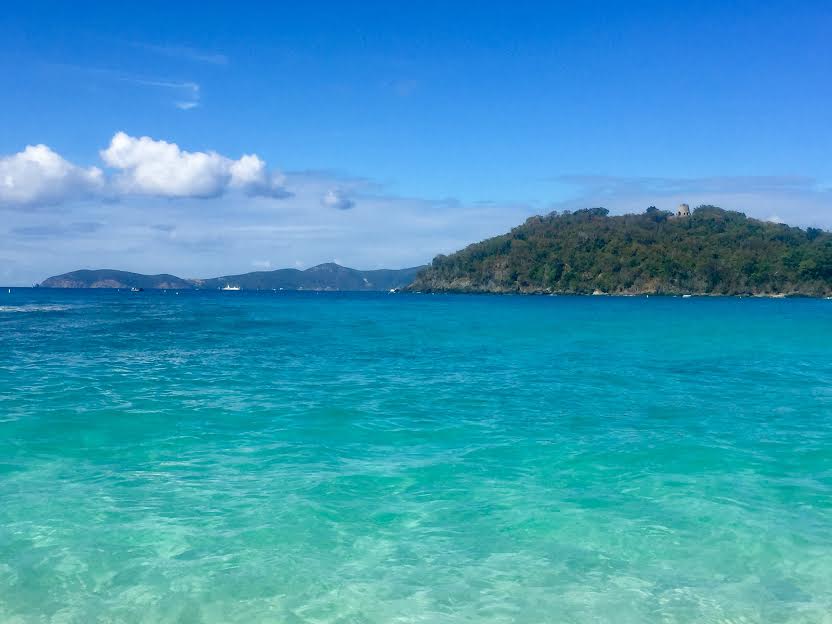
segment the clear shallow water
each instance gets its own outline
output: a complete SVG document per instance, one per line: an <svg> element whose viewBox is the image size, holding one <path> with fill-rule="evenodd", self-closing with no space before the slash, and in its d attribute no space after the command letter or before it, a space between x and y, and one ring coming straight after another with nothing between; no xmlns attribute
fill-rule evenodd
<svg viewBox="0 0 832 624"><path fill-rule="evenodd" d="M643 299L239 293L141 293L0 291L0 622L431 622L616 622L831 622L832 586L832 302L807 300Z"/></svg>

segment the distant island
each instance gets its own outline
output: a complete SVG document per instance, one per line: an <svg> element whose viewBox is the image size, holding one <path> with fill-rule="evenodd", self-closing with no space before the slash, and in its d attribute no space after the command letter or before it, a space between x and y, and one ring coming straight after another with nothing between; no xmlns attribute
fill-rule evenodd
<svg viewBox="0 0 832 624"><path fill-rule="evenodd" d="M416 278L409 290L427 292L578 294L679 294L778 296L832 296L832 234L815 228L804 229L749 218L740 212L727 211L714 206L701 206L692 211L684 203L675 214L651 207L641 214L610 215L606 209L594 208L532 217L506 234L471 245L451 255L439 255Z"/></svg>
<svg viewBox="0 0 832 624"><path fill-rule="evenodd" d="M405 287L412 282L422 267L399 269L360 270L344 267L334 263L326 263L303 270L291 268L224 276L205 279L185 279L169 274L149 275L109 269L79 270L51 277L43 281L39 286L47 288L73 288L200 289L213 290L225 288L248 290L279 290L352 291L383 291Z"/></svg>

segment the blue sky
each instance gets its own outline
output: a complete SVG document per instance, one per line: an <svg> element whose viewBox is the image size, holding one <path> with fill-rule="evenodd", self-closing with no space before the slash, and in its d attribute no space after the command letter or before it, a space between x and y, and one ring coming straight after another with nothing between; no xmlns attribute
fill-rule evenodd
<svg viewBox="0 0 832 624"><path fill-rule="evenodd" d="M364 268L418 264L480 238L504 231L531 214L601 204L615 213L679 203L711 203L801 225L832 226L832 12L829 2L314 3L69 3L15 2L5 6L0 28L0 120L0 167L7 189L0 185L0 282L25 283L71 268L101 266L196 276L336 260ZM246 153L258 158L245 180L235 163ZM118 161L112 143L118 132L126 141ZM173 145L162 162L158 145L141 139ZM63 164L50 170L45 163L54 154ZM38 144L50 151L21 153Z"/></svg>

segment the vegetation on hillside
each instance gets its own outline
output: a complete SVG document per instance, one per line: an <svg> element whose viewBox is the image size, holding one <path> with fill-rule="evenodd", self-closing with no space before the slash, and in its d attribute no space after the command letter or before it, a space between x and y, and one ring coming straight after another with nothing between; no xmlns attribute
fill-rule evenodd
<svg viewBox="0 0 832 624"><path fill-rule="evenodd" d="M410 290L423 291L555 293L664 294L765 295L796 295L829 296L832 292L832 234L815 228L804 229L748 218L744 214L702 205L685 218L651 207L645 213L609 216L607 209L595 208L533 217L507 234L477 243L449 256L439 255L417 278Z"/></svg>
<svg viewBox="0 0 832 624"><path fill-rule="evenodd" d="M170 289L187 289L192 288L193 284L186 280L170 274L147 275L124 271L108 269L99 269L95 270L79 270L47 278L40 285L47 288L117 288Z"/></svg>

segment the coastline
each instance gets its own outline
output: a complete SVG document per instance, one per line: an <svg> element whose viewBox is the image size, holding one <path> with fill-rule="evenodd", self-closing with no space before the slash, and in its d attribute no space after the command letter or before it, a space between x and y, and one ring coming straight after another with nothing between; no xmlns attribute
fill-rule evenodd
<svg viewBox="0 0 832 624"><path fill-rule="evenodd" d="M539 297L543 296L605 297L623 298L648 297L677 298L795 299L832 300L832 292L820 295L797 292L783 293L718 293L696 292L672 292L652 291L607 293L601 291L585 292L566 291L474 289L415 289L410 286L395 290L396 294L426 295L430 294L465 295L480 296L484 295L527 296ZM65 287L0 285L0 295L4 291L32 291L37 290L53 292L70 291L84 291L111 292L130 291L129 287ZM257 293L338 293L389 294L384 290L357 290L325 288L273 289L261 289L241 288L238 292ZM171 291L193 293L219 292L215 289L185 288L155 288L151 287L142 289L147 292L166 292Z"/></svg>
<svg viewBox="0 0 832 624"><path fill-rule="evenodd" d="M532 290L494 290L454 289L431 289L411 290L407 289L403 291L412 294L446 294L469 295L511 295L534 296L567 296L590 297L618 297L622 298L643 297L688 298L735 298L739 299L748 298L771 299L807 299L828 300L832 299L832 292L820 295L796 292L786 293L702 293L647 291L631 293L627 292L620 292L610 293L597 291L587 292L552 291Z"/></svg>

